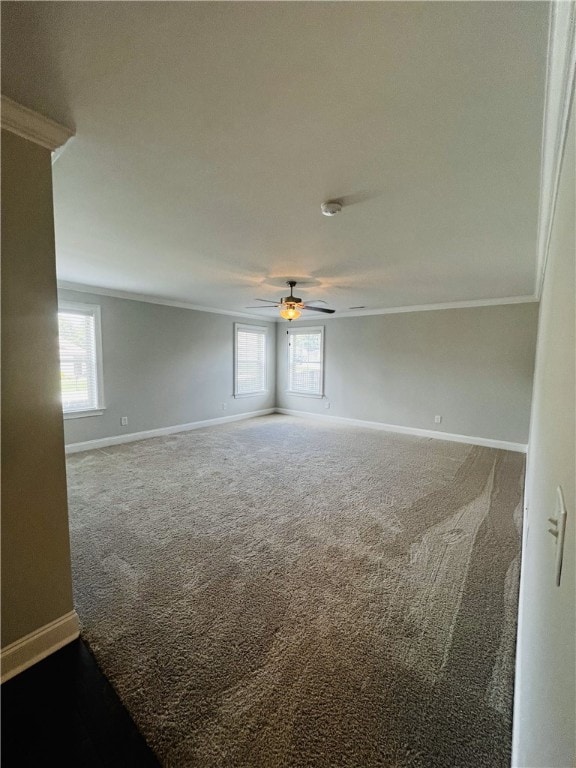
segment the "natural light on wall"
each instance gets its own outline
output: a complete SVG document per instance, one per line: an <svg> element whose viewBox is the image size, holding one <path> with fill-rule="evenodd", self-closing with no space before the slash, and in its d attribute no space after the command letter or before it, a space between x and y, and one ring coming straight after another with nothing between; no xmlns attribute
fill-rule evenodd
<svg viewBox="0 0 576 768"><path fill-rule="evenodd" d="M71 305L61 306L58 314L59 329L61 385L63 410L65 414L92 411L101 408L101 396L99 380L99 307L75 308Z"/></svg>

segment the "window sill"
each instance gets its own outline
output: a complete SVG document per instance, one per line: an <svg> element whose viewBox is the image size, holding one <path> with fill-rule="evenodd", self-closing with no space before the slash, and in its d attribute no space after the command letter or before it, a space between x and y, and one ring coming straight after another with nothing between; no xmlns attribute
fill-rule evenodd
<svg viewBox="0 0 576 768"><path fill-rule="evenodd" d="M322 399L324 398L324 394L317 394L300 392L288 390L287 389L286 394L294 396L298 396L318 399Z"/></svg>
<svg viewBox="0 0 576 768"><path fill-rule="evenodd" d="M76 411L64 412L63 415L64 420L79 418L89 417L94 416L99 416L103 415L105 408L98 408L96 409L92 409L80 411Z"/></svg>
<svg viewBox="0 0 576 768"><path fill-rule="evenodd" d="M249 397L262 396L268 394L268 390L262 390L262 391L246 393L236 394L233 395L234 399L237 399Z"/></svg>

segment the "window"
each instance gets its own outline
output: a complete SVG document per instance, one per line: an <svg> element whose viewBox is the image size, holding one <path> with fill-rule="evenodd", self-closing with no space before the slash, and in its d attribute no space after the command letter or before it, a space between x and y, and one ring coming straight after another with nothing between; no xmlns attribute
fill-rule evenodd
<svg viewBox="0 0 576 768"><path fill-rule="evenodd" d="M235 397L259 394L266 391L266 341L267 331L266 327L235 324L235 346L234 369L235 373L234 392Z"/></svg>
<svg viewBox="0 0 576 768"><path fill-rule="evenodd" d="M61 386L63 410L66 418L87 415L95 415L102 412L103 407L100 320L100 307L96 305L61 303L58 312L59 330Z"/></svg>
<svg viewBox="0 0 576 768"><path fill-rule="evenodd" d="M314 328L290 329L288 333L288 391L292 393L311 396L323 397L323 327Z"/></svg>

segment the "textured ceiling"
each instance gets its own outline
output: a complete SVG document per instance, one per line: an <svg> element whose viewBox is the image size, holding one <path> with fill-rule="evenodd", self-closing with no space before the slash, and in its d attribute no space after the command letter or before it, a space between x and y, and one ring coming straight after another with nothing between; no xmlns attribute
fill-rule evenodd
<svg viewBox="0 0 576 768"><path fill-rule="evenodd" d="M340 311L359 305L372 309L529 295L534 293L542 123L549 4L540 2L274 3L147 2L143 3L9 2L2 7L2 93L76 129L77 133L54 165L57 262L59 279L225 309L243 309L255 298L282 295L282 281L290 277L308 281L296 293L307 299L322 299ZM343 199L343 213L330 219L320 215L321 201Z"/></svg>

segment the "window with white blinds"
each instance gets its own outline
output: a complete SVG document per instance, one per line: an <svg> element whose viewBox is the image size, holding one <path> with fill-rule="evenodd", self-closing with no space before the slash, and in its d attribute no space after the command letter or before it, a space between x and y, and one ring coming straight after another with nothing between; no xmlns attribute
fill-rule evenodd
<svg viewBox="0 0 576 768"><path fill-rule="evenodd" d="M323 397L323 327L309 328L291 329L288 332L288 391L296 394Z"/></svg>
<svg viewBox="0 0 576 768"><path fill-rule="evenodd" d="M266 391L266 345L267 331L266 327L235 324L235 348L234 367L235 373L234 392L235 396L244 396L262 393Z"/></svg>
<svg viewBox="0 0 576 768"><path fill-rule="evenodd" d="M59 327L60 364L62 401L64 414L79 414L83 412L103 409L100 328L100 307L96 305L61 303L58 311Z"/></svg>

